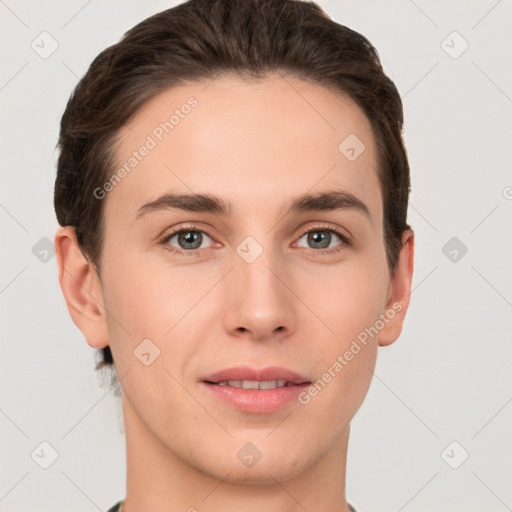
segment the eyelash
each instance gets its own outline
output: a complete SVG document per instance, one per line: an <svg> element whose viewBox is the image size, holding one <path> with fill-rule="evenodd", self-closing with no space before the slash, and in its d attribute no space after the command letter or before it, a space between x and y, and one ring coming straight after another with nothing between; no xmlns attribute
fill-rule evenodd
<svg viewBox="0 0 512 512"><path fill-rule="evenodd" d="M336 234L340 239L342 243L334 248L324 249L315 249L307 248L307 250L325 255L338 253L344 250L347 246L351 246L351 242L349 236L340 230L332 227L331 225L321 224L302 230L298 236L298 240L306 234L317 231L319 232L326 231ZM158 243L162 245L164 248L172 253L180 255L186 255L195 254L199 257L204 249L199 249L183 250L177 249L169 245L168 242L177 234L184 232L199 232L205 234L213 240L213 238L204 230L193 224L189 224L180 227L172 232L163 236Z"/></svg>

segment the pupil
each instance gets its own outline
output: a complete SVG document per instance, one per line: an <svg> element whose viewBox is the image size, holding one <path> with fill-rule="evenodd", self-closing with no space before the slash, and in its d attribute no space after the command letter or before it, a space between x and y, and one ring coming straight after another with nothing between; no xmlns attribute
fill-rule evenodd
<svg viewBox="0 0 512 512"><path fill-rule="evenodd" d="M325 248L329 246L330 239L330 235L328 232L324 231L318 231L316 232L312 232L310 235L310 242L314 243L318 243L325 242L327 239L327 243L325 243L319 248Z"/></svg>
<svg viewBox="0 0 512 512"><path fill-rule="evenodd" d="M180 237L180 243L191 244L198 241L200 233L196 232L190 231L188 232L183 232L181 236ZM199 240L199 244L196 243L194 247L186 247L194 249L197 248L201 245Z"/></svg>

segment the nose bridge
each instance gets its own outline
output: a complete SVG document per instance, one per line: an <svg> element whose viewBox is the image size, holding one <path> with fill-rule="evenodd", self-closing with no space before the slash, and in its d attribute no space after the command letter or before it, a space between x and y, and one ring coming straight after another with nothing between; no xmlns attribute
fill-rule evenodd
<svg viewBox="0 0 512 512"><path fill-rule="evenodd" d="M284 263L279 252L272 247L272 236L268 234L264 237L260 235L259 240L252 236L246 237L236 248L234 267L230 275L231 284L230 289L231 296L230 305L230 310L227 315L230 330L243 329L251 331L254 338L264 338L271 335L278 328L293 329L293 306L290 302L293 296L284 284L287 280Z"/></svg>

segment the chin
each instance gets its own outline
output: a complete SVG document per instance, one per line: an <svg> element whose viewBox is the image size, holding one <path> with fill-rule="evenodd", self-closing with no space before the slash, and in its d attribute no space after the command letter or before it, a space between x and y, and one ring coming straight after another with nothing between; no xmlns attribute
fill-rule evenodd
<svg viewBox="0 0 512 512"><path fill-rule="evenodd" d="M315 459L320 459L320 454L315 458L313 454L307 454L297 446L293 447L284 445L273 446L268 444L258 452L253 444L242 444L241 450L238 442L236 451L225 450L222 459L217 454L214 460L202 458L201 463L200 471L221 480L238 485L274 485L276 481L283 482L297 477L315 463Z"/></svg>
<svg viewBox="0 0 512 512"><path fill-rule="evenodd" d="M232 472L226 480L235 485L274 485L276 481L283 482L290 480L300 475L304 468L295 466L282 461L277 464L264 464L260 461L257 465L251 468L239 468L241 467L232 468Z"/></svg>

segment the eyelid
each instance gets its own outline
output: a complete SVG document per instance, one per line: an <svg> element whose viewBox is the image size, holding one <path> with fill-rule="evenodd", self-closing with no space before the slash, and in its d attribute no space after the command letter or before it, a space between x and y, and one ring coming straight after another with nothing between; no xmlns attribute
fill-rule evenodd
<svg viewBox="0 0 512 512"><path fill-rule="evenodd" d="M313 220L313 226L308 225L299 231L299 238L308 232L317 230L318 231L324 230L333 232L337 234L341 238L348 243L352 242L353 238L348 230L339 226L328 223L324 221L320 221L316 223Z"/></svg>

